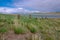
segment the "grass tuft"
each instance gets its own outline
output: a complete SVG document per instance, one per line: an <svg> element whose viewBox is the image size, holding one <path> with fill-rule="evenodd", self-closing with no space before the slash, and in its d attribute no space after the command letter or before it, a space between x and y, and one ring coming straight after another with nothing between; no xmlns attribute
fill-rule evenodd
<svg viewBox="0 0 60 40"><path fill-rule="evenodd" d="M7 28L3 27L0 28L0 33L4 33L7 32Z"/></svg>
<svg viewBox="0 0 60 40"><path fill-rule="evenodd" d="M14 33L17 34L21 34L25 33L25 30L21 27L14 27Z"/></svg>
<svg viewBox="0 0 60 40"><path fill-rule="evenodd" d="M29 25L29 26L26 27L30 30L31 33L36 33L37 31L38 30L34 27Z"/></svg>

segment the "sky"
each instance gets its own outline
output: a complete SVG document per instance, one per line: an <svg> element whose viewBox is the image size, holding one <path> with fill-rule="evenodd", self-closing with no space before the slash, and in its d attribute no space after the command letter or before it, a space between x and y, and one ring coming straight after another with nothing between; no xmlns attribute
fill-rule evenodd
<svg viewBox="0 0 60 40"><path fill-rule="evenodd" d="M60 0L0 0L0 12L15 13L18 12L18 13L21 12L60 12Z"/></svg>

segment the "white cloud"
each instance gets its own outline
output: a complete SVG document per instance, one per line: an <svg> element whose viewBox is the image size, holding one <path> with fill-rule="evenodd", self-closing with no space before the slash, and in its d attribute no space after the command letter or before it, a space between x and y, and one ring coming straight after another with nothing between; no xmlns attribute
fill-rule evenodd
<svg viewBox="0 0 60 40"><path fill-rule="evenodd" d="M33 11L27 10L23 8L12 8L4 7L0 7L0 12L3 13L28 13L39 12L37 11Z"/></svg>
<svg viewBox="0 0 60 40"><path fill-rule="evenodd" d="M16 12L14 11L15 9L14 8L10 8L4 7L0 7L0 12L3 13L9 13Z"/></svg>

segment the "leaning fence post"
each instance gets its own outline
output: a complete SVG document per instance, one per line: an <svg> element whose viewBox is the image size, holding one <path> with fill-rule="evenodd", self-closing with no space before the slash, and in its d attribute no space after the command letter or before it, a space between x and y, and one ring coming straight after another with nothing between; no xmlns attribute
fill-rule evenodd
<svg viewBox="0 0 60 40"><path fill-rule="evenodd" d="M30 13L29 18L31 19L32 18Z"/></svg>

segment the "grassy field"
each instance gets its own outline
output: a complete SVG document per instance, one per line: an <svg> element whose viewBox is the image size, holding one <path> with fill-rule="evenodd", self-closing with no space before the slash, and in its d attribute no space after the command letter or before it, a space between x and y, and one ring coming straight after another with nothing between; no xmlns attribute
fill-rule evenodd
<svg viewBox="0 0 60 40"><path fill-rule="evenodd" d="M10 15L8 14L0 14L0 40L60 40L60 19L58 18L32 18L30 14L27 18L27 16L17 15L19 14L13 14L15 15L11 14Z"/></svg>

